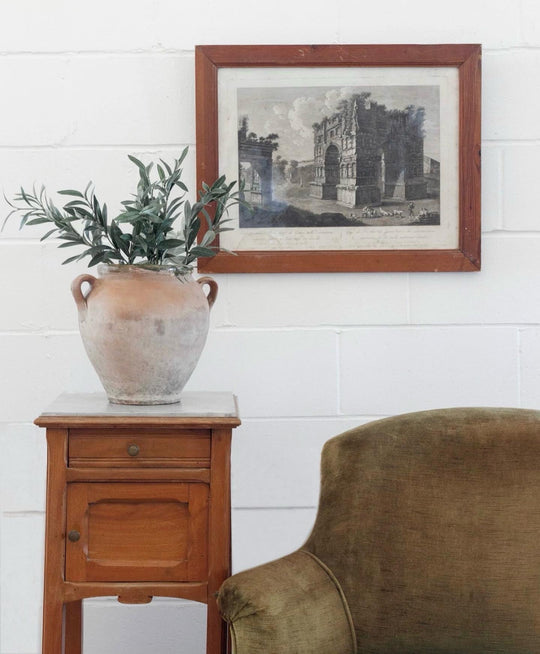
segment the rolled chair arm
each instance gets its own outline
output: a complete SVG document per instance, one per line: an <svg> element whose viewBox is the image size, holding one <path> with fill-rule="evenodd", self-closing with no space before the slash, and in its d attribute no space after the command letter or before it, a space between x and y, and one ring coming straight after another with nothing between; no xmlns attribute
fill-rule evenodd
<svg viewBox="0 0 540 654"><path fill-rule="evenodd" d="M306 551L300 550L285 557L258 567L236 574L224 582L218 596L218 603L223 617L230 625L234 654L356 654L356 640L349 609L341 588L331 571L317 557Z"/></svg>

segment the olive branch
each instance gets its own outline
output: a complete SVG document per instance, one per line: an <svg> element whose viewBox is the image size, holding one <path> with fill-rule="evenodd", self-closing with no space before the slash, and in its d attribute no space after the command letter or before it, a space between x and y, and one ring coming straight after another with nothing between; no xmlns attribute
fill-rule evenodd
<svg viewBox="0 0 540 654"><path fill-rule="evenodd" d="M53 237L63 241L58 248L83 247L83 251L66 259L63 265L89 257L89 268L99 263L118 264L130 264L171 265L181 272L189 271L198 257L213 257L219 251L229 251L214 244L218 234L232 229L223 225L229 221L228 208L239 203L251 208L242 198L243 184L234 192L235 182L227 183L225 176L221 176L211 185L203 183L196 202L192 204L185 197L189 190L182 181L182 164L188 152L187 146L179 158L174 160L172 166L161 160L145 165L133 155L127 155L139 170L137 193L130 199L122 202L123 211L110 221L106 204L101 204L96 196L93 182L89 183L84 192L72 189L58 190L60 195L72 198L61 207L56 206L43 187L29 192L21 188L11 201L5 198L12 210L5 219L2 228L13 214L21 215L20 227L49 223L53 227L41 237L41 241ZM197 237L203 223L207 228L198 244ZM179 230L174 229L175 224L180 226Z"/></svg>

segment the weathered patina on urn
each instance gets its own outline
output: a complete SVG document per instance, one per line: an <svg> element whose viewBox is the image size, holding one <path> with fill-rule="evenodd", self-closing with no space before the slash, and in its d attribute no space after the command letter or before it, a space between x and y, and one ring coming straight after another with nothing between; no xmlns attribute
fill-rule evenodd
<svg viewBox="0 0 540 654"><path fill-rule="evenodd" d="M72 283L72 291L78 310L80 331L87 354L99 377L111 402L119 404L169 404L179 402L181 392L196 366L206 341L209 324L209 312L216 298L218 289L217 283L210 277L195 279L189 273L180 275L174 267L141 265L102 265L98 267L98 277L88 274L79 275ZM89 291L82 292L85 281L89 286ZM208 296L203 289L205 285L210 286Z"/></svg>

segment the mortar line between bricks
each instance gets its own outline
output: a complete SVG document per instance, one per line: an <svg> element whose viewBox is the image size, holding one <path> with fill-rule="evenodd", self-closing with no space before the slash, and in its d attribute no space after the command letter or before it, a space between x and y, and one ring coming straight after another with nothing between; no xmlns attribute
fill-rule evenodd
<svg viewBox="0 0 540 654"><path fill-rule="evenodd" d="M534 52L540 51L540 45L520 44L521 45L516 45L496 47L489 47L483 46L482 50L482 54L502 54L516 51L521 52L529 51Z"/></svg>
<svg viewBox="0 0 540 654"><path fill-rule="evenodd" d="M406 329L419 331L426 329L457 329L461 330L470 329L515 329L536 327L540 326L540 322L506 323L489 323L484 321L476 323L400 323L390 324L368 323L360 325L354 324L315 326L306 325L290 326L260 327L256 326L238 327L224 326L214 327L209 334L242 334L249 333L258 334L271 333L322 332L332 333L337 329L343 332L363 331L376 329L381 330L402 330ZM12 330L0 331L0 337L43 337L72 336L79 335L79 331L75 329L69 330L32 331L18 330Z"/></svg>
<svg viewBox="0 0 540 654"><path fill-rule="evenodd" d="M105 48L97 50L91 49L77 49L69 48L52 51L46 50L0 50L0 57L7 58L41 58L45 57L52 58L59 57L63 58L72 56L106 58L113 56L126 58L133 57L166 57L177 56L193 58L195 53L194 48L167 48L156 46L150 46L142 48L123 48L119 49ZM524 43L497 46L483 46L482 54L505 54L513 52L540 52L540 45ZM348 45L339 41L335 45Z"/></svg>
<svg viewBox="0 0 540 654"><path fill-rule="evenodd" d="M254 424L272 422L299 422L312 421L324 423L325 422L345 421L366 422L382 419L390 416L392 414L374 414L364 415L343 413L341 414L316 415L312 414L288 416L286 415L277 415L257 416L246 414L241 416L243 423L249 422ZM28 426L33 427L34 423L27 420L4 420L0 422L0 428L12 426ZM99 392L103 393L105 391L88 391L91 392Z"/></svg>
<svg viewBox="0 0 540 654"><path fill-rule="evenodd" d="M411 317L412 313L411 308L411 273L407 273L406 286L406 311L407 315L406 316L407 324L411 325Z"/></svg>
<svg viewBox="0 0 540 654"><path fill-rule="evenodd" d="M523 363L522 340L522 329L518 329L516 337L517 341L517 387L519 402L519 406L523 407L522 389L523 387Z"/></svg>
<svg viewBox="0 0 540 654"><path fill-rule="evenodd" d="M29 331L19 330L8 330L4 331L0 331L0 338L5 337L12 337L23 336L28 337L33 336L44 337L67 336L79 335L81 333L77 330L59 330L41 331L37 330L35 331L27 330Z"/></svg>
<svg viewBox="0 0 540 654"><path fill-rule="evenodd" d="M342 414L341 372L341 330L336 330L336 343L335 347L336 353L336 411L338 415Z"/></svg>
<svg viewBox="0 0 540 654"><path fill-rule="evenodd" d="M61 241L57 239L50 239L45 243L37 238L22 238L18 236L13 237L0 235L0 247L34 247L38 246L49 251L55 251ZM540 231L517 232L501 229L495 229L492 231L483 233L484 239L489 240L496 238L509 239L520 239L527 240L540 238ZM447 273L435 273L444 277ZM476 273L462 273L466 275L470 274L474 276ZM195 274L202 274L194 270ZM222 275L222 273L214 273L217 275ZM93 270L89 269L90 273Z"/></svg>
<svg viewBox="0 0 540 654"><path fill-rule="evenodd" d="M502 149L497 152L497 159L498 187L496 192L497 196L497 208L496 206L498 227L494 232L497 233L501 231L505 232L505 196L504 191L505 169L506 152Z"/></svg>
<svg viewBox="0 0 540 654"><path fill-rule="evenodd" d="M540 144L540 138L525 138L521 139L517 138L510 138L506 139L496 138L483 137L481 144L483 146L507 146L511 145L526 146L536 146Z"/></svg>
<svg viewBox="0 0 540 654"><path fill-rule="evenodd" d="M352 420L359 421L369 421L389 417L389 414L372 414L366 415L350 414L346 414L342 414L318 416L311 415L299 416L255 416L251 417L247 416L242 416L243 423L252 422L252 423L279 422L303 422L307 420L319 422L342 421L348 421Z"/></svg>
<svg viewBox="0 0 540 654"><path fill-rule="evenodd" d="M495 229L491 231L482 233L482 236L487 240L495 238L514 239L522 238L523 239L532 239L540 237L540 231L522 231L518 232L513 230L505 229L504 227L499 229Z"/></svg>
<svg viewBox="0 0 540 654"><path fill-rule="evenodd" d="M72 57L99 58L101 59L113 56L124 58L157 57L177 57L194 58L194 49L139 49L123 49L81 50L71 49L52 51L29 50L13 51L8 51L4 50L0 51L0 58L63 58L61 59Z"/></svg>
<svg viewBox="0 0 540 654"><path fill-rule="evenodd" d="M143 150L149 154L159 151L173 151L187 147L194 148L195 142L186 142L174 144L169 143L165 144L155 143L150 144L140 143L131 143L111 144L101 143L93 144L89 143L59 144L34 144L18 145L0 144L0 151L47 151L56 152L64 150L69 151L79 151L83 150L92 151L104 151L109 150L113 151L134 150Z"/></svg>
<svg viewBox="0 0 540 654"><path fill-rule="evenodd" d="M156 150L173 150L187 145L191 148L195 148L195 143L190 141L185 143L171 144L170 142L164 143L122 143L118 144L114 143L110 144L104 143L88 143L54 144L0 144L0 151L3 150L52 150L56 151L63 150L117 150L138 148L151 151ZM482 140L482 146L497 147L513 145L522 146L535 146L540 145L540 138L523 138L525 139L511 138L505 139L484 137Z"/></svg>
<svg viewBox="0 0 540 654"><path fill-rule="evenodd" d="M540 238L540 230L516 230L501 227L482 232L482 238L487 239L500 238L517 239L522 238L527 239L536 238ZM13 237L8 235L2 236L0 233L0 246L5 245L13 246L32 245L38 245L45 247L57 246L59 239L50 239L46 244L37 237L22 238L18 235ZM443 278L448 273L436 273ZM358 272L359 275L370 274ZM409 273L410 277L414 273ZM327 273L331 275L336 273ZM421 275L425 273L417 273ZM469 273L473 275L476 273Z"/></svg>
<svg viewBox="0 0 540 654"><path fill-rule="evenodd" d="M523 0L518 0L518 4L519 6L518 10L519 18L519 36L522 43L526 42L525 35L525 22L524 24L525 16L525 10Z"/></svg>
<svg viewBox="0 0 540 654"><path fill-rule="evenodd" d="M267 332L271 333L304 332L331 332L338 330L343 332L362 331L376 329L382 330L407 329L421 330L426 328L455 329L504 328L518 329L524 327L537 326L539 322L523 323L489 323L485 321L476 323L397 323L393 324L383 323L345 324L314 325L282 326L266 327L254 326L232 327L228 326L216 327L209 333L263 333Z"/></svg>

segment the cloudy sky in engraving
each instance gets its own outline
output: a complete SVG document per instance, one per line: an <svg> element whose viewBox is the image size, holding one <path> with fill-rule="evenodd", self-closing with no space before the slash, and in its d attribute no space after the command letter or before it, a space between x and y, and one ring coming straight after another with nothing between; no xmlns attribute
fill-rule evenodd
<svg viewBox="0 0 540 654"><path fill-rule="evenodd" d="M309 160L313 159L313 135L312 124L335 113L340 102L355 93L370 92L372 100L384 105L389 109L402 109L411 104L426 110L424 153L440 162L440 141L439 137L440 117L439 86L366 86L364 87L308 87L242 88L238 89L238 107L239 121L244 115L249 117L249 131L261 136L276 132L279 136L279 148L275 153L286 159Z"/></svg>

